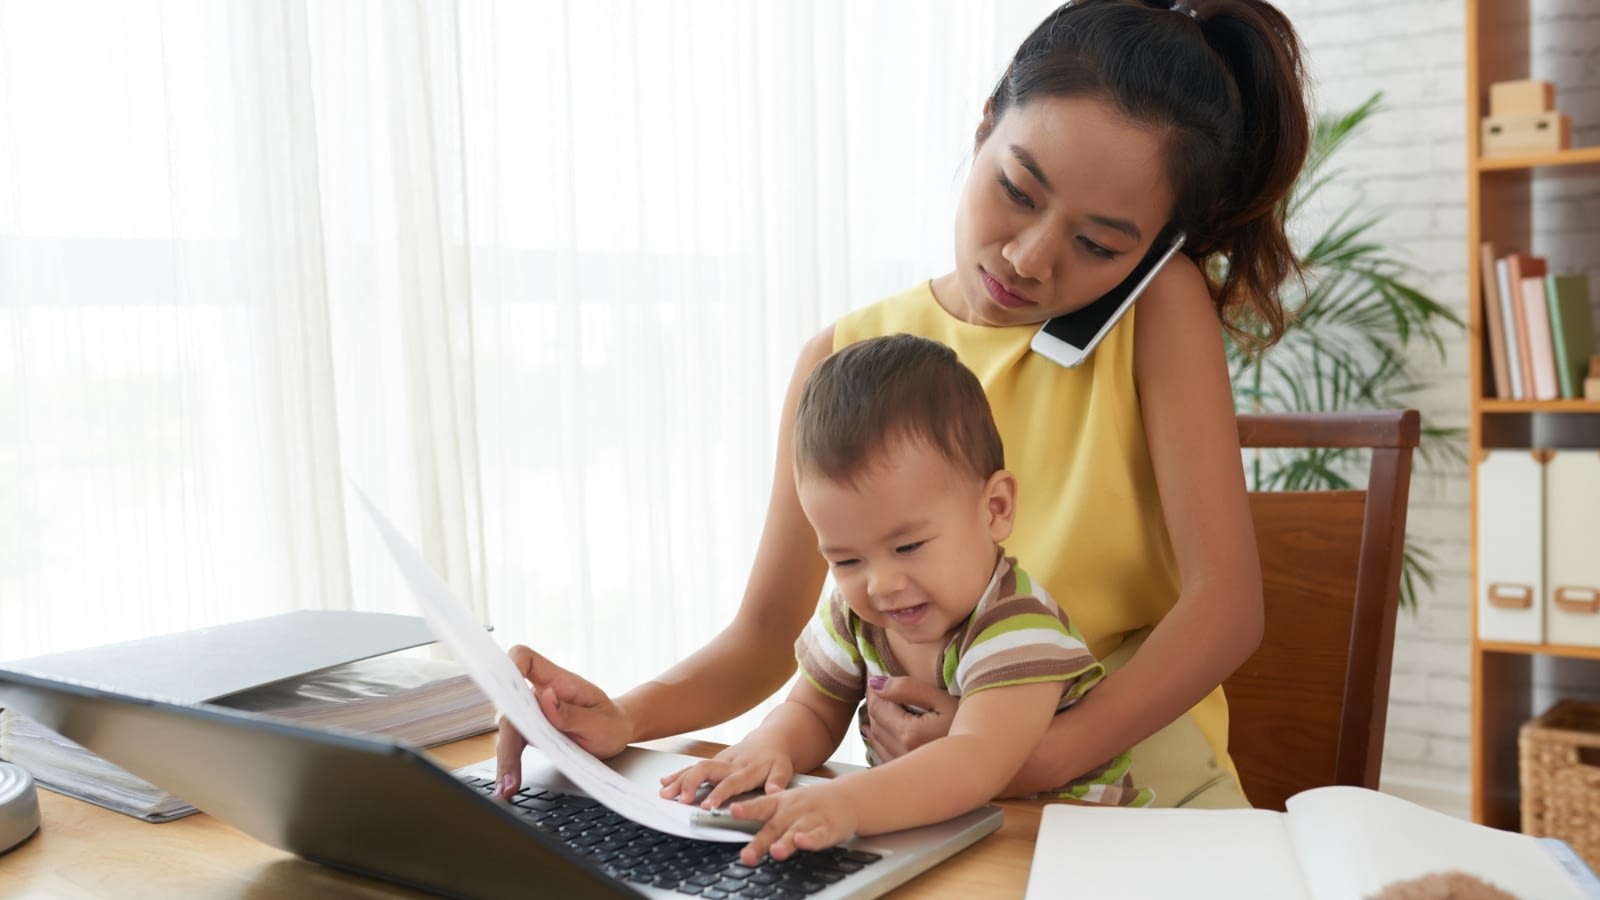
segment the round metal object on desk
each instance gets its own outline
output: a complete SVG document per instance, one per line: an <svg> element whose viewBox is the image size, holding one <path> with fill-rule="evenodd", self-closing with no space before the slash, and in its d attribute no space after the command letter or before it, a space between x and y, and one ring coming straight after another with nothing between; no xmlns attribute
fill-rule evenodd
<svg viewBox="0 0 1600 900"><path fill-rule="evenodd" d="M0 762L0 853L4 853L25 840L40 827L40 814L35 784L31 774L11 763Z"/></svg>

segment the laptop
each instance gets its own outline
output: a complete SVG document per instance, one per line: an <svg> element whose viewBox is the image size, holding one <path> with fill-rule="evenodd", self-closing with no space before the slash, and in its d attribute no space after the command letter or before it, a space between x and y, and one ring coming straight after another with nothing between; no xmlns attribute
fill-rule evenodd
<svg viewBox="0 0 1600 900"><path fill-rule="evenodd" d="M339 731L316 729L216 706L172 703L0 668L0 705L21 713L253 837L316 863L447 896L469 898L528 897L753 897L868 898L887 892L995 831L1003 821L1000 809L989 805L943 823L849 842L839 847L745 868L736 858L742 843L698 841L648 830L587 798L537 750L530 747L523 760L524 786L512 804L492 799L493 759L451 772L404 743ZM690 757L635 747L606 763L632 781L654 786L660 776L696 761Z"/></svg>

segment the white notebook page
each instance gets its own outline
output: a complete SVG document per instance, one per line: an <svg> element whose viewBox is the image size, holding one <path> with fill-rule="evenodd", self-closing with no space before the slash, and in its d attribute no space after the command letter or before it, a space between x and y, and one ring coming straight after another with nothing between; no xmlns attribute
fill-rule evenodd
<svg viewBox="0 0 1600 900"><path fill-rule="evenodd" d="M1107 808L1051 804L1044 809L1025 896L1026 900L1057 900L1064 897L1097 898L1184 898L1190 900L1312 900L1295 861L1283 814L1264 810L1203 810Z"/></svg>
<svg viewBox="0 0 1600 900"><path fill-rule="evenodd" d="M1354 787L1328 787L1303 792L1287 801L1289 829L1307 879L1318 898L1358 898L1370 896L1391 883L1437 872L1465 871L1517 896L1545 900L1583 900L1584 894L1534 838L1477 825L1386 794Z"/></svg>

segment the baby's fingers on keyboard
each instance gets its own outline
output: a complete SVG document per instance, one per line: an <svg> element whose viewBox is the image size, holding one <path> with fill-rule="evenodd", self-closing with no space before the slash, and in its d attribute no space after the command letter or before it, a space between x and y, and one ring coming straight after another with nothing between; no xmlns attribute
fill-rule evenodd
<svg viewBox="0 0 1600 900"><path fill-rule="evenodd" d="M663 780L662 796L669 799L676 799L686 803L695 803L703 784L720 782L728 773L729 765L713 761L707 761L687 768Z"/></svg>

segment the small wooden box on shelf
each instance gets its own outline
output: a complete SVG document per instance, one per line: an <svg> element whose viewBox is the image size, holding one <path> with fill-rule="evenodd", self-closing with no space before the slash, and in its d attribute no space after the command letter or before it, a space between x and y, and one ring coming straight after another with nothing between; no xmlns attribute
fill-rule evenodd
<svg viewBox="0 0 1600 900"><path fill-rule="evenodd" d="M1580 452L1600 465L1600 398L1582 393L1566 399L1516 399L1497 382L1485 306L1496 286L1485 283L1484 244L1489 243L1500 253L1518 250L1531 253L1541 240L1539 200L1600 181L1600 147L1583 146L1508 155L1485 153L1483 119L1489 114L1491 85L1532 80L1537 75L1531 58L1533 13L1540 8L1540 0L1466 0L1466 27L1469 313L1469 478L1471 494L1472 674L1472 806L1475 820L1500 828L1519 829L1521 805L1517 741L1519 730L1544 709L1534 709L1535 659L1583 660L1583 679L1592 671L1600 688L1600 646L1552 642L1541 617L1533 636L1521 632L1514 641L1496 637L1497 623L1483 633L1489 586L1484 566L1495 567L1498 547L1485 546L1481 533L1492 520L1480 503L1495 495L1495 485L1480 482L1480 471L1492 454L1550 459L1553 451ZM1540 470L1534 496L1517 511L1516 522L1534 534L1535 557L1548 561L1556 526L1546 533L1545 506L1553 490ZM1600 267L1600 248L1574 249L1569 243L1546 248L1554 270ZM1599 519L1579 526L1579 536L1589 547L1600 543ZM1590 51L1600 48L1600 39L1593 32L1585 40ZM1558 606L1539 597L1539 616ZM1548 582L1544 567L1526 582ZM1551 584L1541 583L1541 594L1551 593ZM1563 85L1551 89L1560 97Z"/></svg>
<svg viewBox="0 0 1600 900"><path fill-rule="evenodd" d="M1489 111L1481 120L1480 150L1485 158L1530 153L1552 152L1569 148L1571 143L1571 118L1555 108L1555 91L1553 82L1532 80L1492 82L1489 89Z"/></svg>

